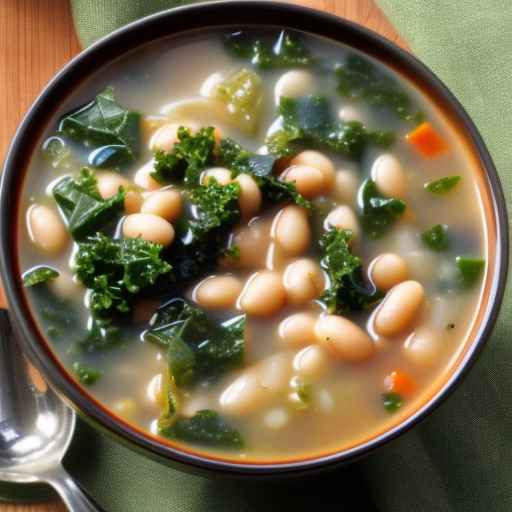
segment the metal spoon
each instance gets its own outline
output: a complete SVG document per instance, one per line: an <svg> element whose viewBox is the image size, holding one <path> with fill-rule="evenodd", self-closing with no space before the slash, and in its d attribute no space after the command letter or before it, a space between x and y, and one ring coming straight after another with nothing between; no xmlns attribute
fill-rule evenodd
<svg viewBox="0 0 512 512"><path fill-rule="evenodd" d="M28 364L23 356L13 333L7 311L0 309L0 480L18 483L29 483L42 482L47 483L55 489L71 512L94 512L101 510L85 494L72 479L62 465L62 460L72 438L75 426L75 415L46 384L30 377Z"/></svg>

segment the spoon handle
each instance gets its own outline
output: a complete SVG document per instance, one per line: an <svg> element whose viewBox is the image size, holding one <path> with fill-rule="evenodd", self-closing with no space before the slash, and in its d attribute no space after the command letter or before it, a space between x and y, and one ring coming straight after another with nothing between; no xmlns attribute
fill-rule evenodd
<svg viewBox="0 0 512 512"><path fill-rule="evenodd" d="M93 500L86 495L62 466L58 470L49 477L47 481L57 492L70 512L98 512L102 510L99 506L95 504Z"/></svg>

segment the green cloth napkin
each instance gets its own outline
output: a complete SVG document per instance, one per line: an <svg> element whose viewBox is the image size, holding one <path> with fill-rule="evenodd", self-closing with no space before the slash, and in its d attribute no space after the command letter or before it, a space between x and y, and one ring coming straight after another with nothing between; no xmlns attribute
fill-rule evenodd
<svg viewBox="0 0 512 512"><path fill-rule="evenodd" d="M298 483L259 484L252 482L213 481L176 472L138 455L99 434L85 424L81 424L66 462L70 471L106 510L128 512L271 511L278 510L309 511L316 507L323 511L352 509L391 512L460 512L483 511L503 512L512 510L512 345L509 340L511 332L512 305L509 291L496 329L482 356L467 378L451 398L417 428L358 463L319 477ZM512 8L509 0L460 0L453 2L442 0L380 0L380 5L420 58L435 71L463 103L483 134L497 166L510 204L512 187L512 145L507 141L512 125ZM110 0L106 2L91 0L72 0L74 18L81 41L86 45L117 27L143 15L186 2L167 0Z"/></svg>

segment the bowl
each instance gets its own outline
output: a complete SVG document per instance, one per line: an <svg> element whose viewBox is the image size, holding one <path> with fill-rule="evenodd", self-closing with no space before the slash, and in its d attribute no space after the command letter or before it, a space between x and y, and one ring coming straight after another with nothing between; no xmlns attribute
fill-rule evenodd
<svg viewBox="0 0 512 512"><path fill-rule="evenodd" d="M508 229L505 202L498 176L486 147L475 126L458 101L442 82L420 61L381 36L358 25L331 15L294 5L260 1L232 1L196 5L165 11L134 22L112 33L85 50L64 67L47 86L29 110L14 137L5 162L0 191L1 271L15 327L20 331L24 351L62 397L84 418L98 428L139 452L180 469L212 475L277 477L307 474L343 464L365 455L407 431L435 409L456 387L470 368L489 337L497 317L505 288L508 257ZM436 105L457 130L476 163L475 180L482 198L487 230L488 267L478 311L464 351L459 354L452 373L433 390L429 398L411 415L394 427L354 446L328 454L301 459L242 463L213 455L205 455L154 436L115 416L95 399L72 378L54 355L31 315L22 287L16 241L19 200L25 172L39 136L61 103L93 70L146 43L171 34L182 34L198 29L221 27L238 27L247 25L280 27L304 31L352 46L383 62L416 84Z"/></svg>

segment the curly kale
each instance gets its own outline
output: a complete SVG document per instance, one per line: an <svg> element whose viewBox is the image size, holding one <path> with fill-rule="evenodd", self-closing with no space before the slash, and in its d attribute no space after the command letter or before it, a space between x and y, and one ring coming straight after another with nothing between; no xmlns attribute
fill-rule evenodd
<svg viewBox="0 0 512 512"><path fill-rule="evenodd" d="M75 257L75 272L79 279L90 291L89 306L94 316L110 318L116 313L125 314L129 312L135 295L145 288L153 285L158 277L171 271L171 266L160 257L162 246L139 238L116 240L99 233L78 244L78 250Z"/></svg>
<svg viewBox="0 0 512 512"><path fill-rule="evenodd" d="M210 127L201 128L197 133L193 134L189 129L182 126L178 131L178 140L175 144L172 151L168 153L161 151L156 151L154 169L151 176L160 183L184 183L185 186L192 187L199 185L200 177L201 172L209 165L213 163L213 153L215 145L214 128Z"/></svg>
<svg viewBox="0 0 512 512"><path fill-rule="evenodd" d="M31 287L45 283L50 280L57 278L59 276L59 272L51 267L45 266L38 266L23 273L22 277L23 285L26 287Z"/></svg>
<svg viewBox="0 0 512 512"><path fill-rule="evenodd" d="M371 285L364 283L361 259L351 253L349 244L352 237L351 231L332 228L322 236L319 243L322 254L321 265L328 275L330 286L324 293L320 300L324 302L329 312L341 314L350 311L367 310L382 298L383 294Z"/></svg>
<svg viewBox="0 0 512 512"><path fill-rule="evenodd" d="M315 62L309 50L297 35L283 30L279 34L276 40L268 41L268 40L252 38L243 31L239 31L229 34L226 38L226 45L229 51L235 56L249 61L256 67L265 70L290 67L304 67L312 65Z"/></svg>
<svg viewBox="0 0 512 512"><path fill-rule="evenodd" d="M52 190L53 196L66 220L71 234L75 240L81 240L88 236L93 234L120 216L124 206L125 191L121 188L112 198L102 199L97 187L97 181L93 171L87 168L83 168L77 177L64 177L57 182Z"/></svg>
<svg viewBox="0 0 512 512"><path fill-rule="evenodd" d="M324 148L332 150L350 158L356 159L360 158L365 148L372 143L386 148L393 143L394 137L391 132L381 131L369 131L358 121L338 122L334 120L329 102L325 97L312 95L298 98L280 97L279 111L282 119L282 128L269 137L266 142L269 151L277 156L291 156L299 151L304 146Z"/></svg>
<svg viewBox="0 0 512 512"><path fill-rule="evenodd" d="M424 118L424 114L416 110L409 96L390 75L380 70L366 58L352 53L343 65L338 66L335 72L338 83L337 90L341 96L350 98L363 100L374 107L387 109L394 113L399 119L420 123Z"/></svg>

